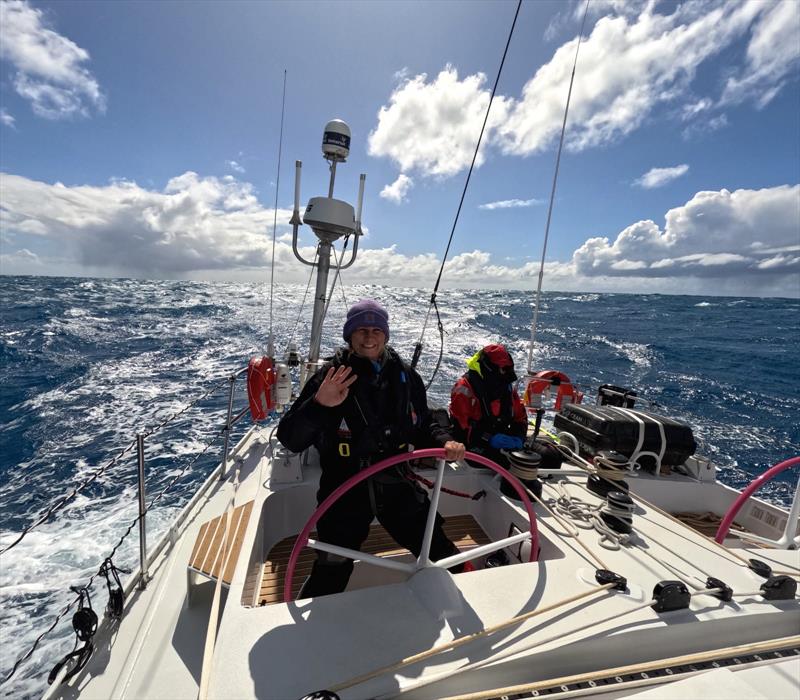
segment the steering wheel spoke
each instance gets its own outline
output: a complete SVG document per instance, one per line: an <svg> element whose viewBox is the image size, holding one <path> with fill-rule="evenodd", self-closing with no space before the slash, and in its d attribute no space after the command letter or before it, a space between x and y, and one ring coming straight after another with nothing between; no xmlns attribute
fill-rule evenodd
<svg viewBox="0 0 800 700"><path fill-rule="evenodd" d="M425 531L423 537L420 554L417 560L417 567L420 568L431 565L430 556L430 549L433 533L435 526L439 499L444 478L444 473L445 463L444 459L436 459L437 471L437 476L430 497L430 504L428 512Z"/></svg>
<svg viewBox="0 0 800 700"><path fill-rule="evenodd" d="M499 550L526 540L530 538L530 532L526 531L500 540L476 547L470 550L456 554L433 563L432 566L443 568L448 568L465 562L478 557L487 555Z"/></svg>
<svg viewBox="0 0 800 700"><path fill-rule="evenodd" d="M309 539L307 544L311 548L350 559L356 560L375 565L380 567L402 571L411 574L418 568L412 564L400 562L389 558L375 556L364 552L314 540Z"/></svg>
<svg viewBox="0 0 800 700"><path fill-rule="evenodd" d="M526 532L446 558L435 563L430 561L430 550L445 471L445 450L441 448L431 448L392 456L365 469L348 479L338 487L319 505L297 537L290 556L284 579L284 603L291 602L292 581L300 552L306 545L333 554L412 574L420 568L437 567L450 567L529 538L531 542L530 561L536 561L539 551L536 519L531 502L519 481L505 469L482 455L467 452L465 457L489 468L507 479L523 503L531 528ZM414 459L432 458L437 459L437 478L430 497L430 505L419 556L415 564L409 564L310 539L310 534L320 519L341 496L358 484L379 472L401 463Z"/></svg>

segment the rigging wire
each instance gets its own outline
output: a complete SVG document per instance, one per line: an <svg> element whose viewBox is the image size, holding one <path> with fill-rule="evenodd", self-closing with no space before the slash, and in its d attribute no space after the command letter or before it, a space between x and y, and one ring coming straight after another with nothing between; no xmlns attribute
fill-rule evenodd
<svg viewBox="0 0 800 700"><path fill-rule="evenodd" d="M319 253L319 245L318 243L315 253L313 264L312 264L306 289L299 309L298 314L287 345L287 350L293 341L295 333L299 324L310 287L310 285L313 279L314 270Z"/></svg>
<svg viewBox="0 0 800 700"><path fill-rule="evenodd" d="M4 554L22 541L30 532L49 520L52 516L60 511L79 493L94 482L109 469L115 466L127 455L132 452L137 443L135 438L103 466L91 473L67 494L51 506L36 520L24 528L16 539L0 550L0 554ZM143 437L148 438L185 413L191 408L217 391L227 384L229 380L227 379L215 385L179 410L169 416L153 427L144 431Z"/></svg>
<svg viewBox="0 0 800 700"><path fill-rule="evenodd" d="M143 513L138 514L128 527L99 568L89 579L87 583L81 590L86 590L90 589L97 577L101 575L107 561L113 558L120 547L142 517L150 511L188 470L204 455L218 439L221 435L215 434L199 453L185 463L181 470L172 478L160 492L153 497ZM18 657L8 674L0 682L1 686L12 678L22 663L29 659L36 650L43 639L49 634L80 599L80 593L57 615L50 626L36 638L26 653Z"/></svg>
<svg viewBox="0 0 800 700"><path fill-rule="evenodd" d="M345 238L343 244L341 259L336 255L335 245L331 246L334 259L336 263L336 273L332 282L324 310L322 316L323 321L327 317L328 309L332 300L337 281L340 277L341 273L341 261L343 261L349 240L349 233ZM344 281L343 279L340 288L345 306L347 309L347 302L344 290Z"/></svg>
<svg viewBox="0 0 800 700"><path fill-rule="evenodd" d="M416 368L421 353L424 336L432 308L436 310L438 328L440 336L440 351L438 359L430 380L427 386L430 387L441 363L444 343L444 331L436 302L436 297L444 269L467 190L481 144L485 129L501 75L522 3L522 0L518 0L518 3L492 90L477 143L473 155L464 185L436 282L430 300L429 306L418 341L415 347L411 364L412 369Z"/></svg>
<svg viewBox="0 0 800 700"><path fill-rule="evenodd" d="M349 233L344 239L341 258L337 256L335 245L331 244L331 249L336 265L336 273L332 282L322 314L322 319L321 323L323 323L327 317L329 307L333 297L337 281L340 277L341 271L341 261L343 261L346 249L349 242ZM344 289L344 280L340 286L345 309L347 308L347 301ZM305 304L305 295L302 303ZM308 286L305 292L308 293ZM292 336L295 334L293 329ZM312 268L312 276L313 274L313 266ZM309 286L311 280L309 278Z"/></svg>
<svg viewBox="0 0 800 700"><path fill-rule="evenodd" d="M268 354L271 358L274 354L273 315L274 275L276 233L281 161L285 104L287 72L285 68L284 74L280 128L275 197L272 239L272 251L271 264L270 287L269 320Z"/></svg>
<svg viewBox="0 0 800 700"><path fill-rule="evenodd" d="M562 125L552 186L546 222L544 239L535 301L534 314L531 330L531 337L528 356L527 371L528 375L532 375L533 351L536 334L546 253L558 176L567 120L580 46L582 42L590 0L586 0L582 22L575 53Z"/></svg>

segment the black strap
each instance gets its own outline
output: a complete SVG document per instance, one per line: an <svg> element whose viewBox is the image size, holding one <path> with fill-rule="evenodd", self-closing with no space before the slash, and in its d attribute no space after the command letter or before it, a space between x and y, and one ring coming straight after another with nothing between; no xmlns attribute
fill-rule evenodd
<svg viewBox="0 0 800 700"><path fill-rule="evenodd" d="M513 393L510 385L502 390L499 394L490 400L500 400L500 410L497 416L492 413L489 401L487 401L488 388L486 382L477 372L470 370L464 376L481 407L482 416L472 424L472 434L487 433L491 435L498 432L506 432L510 430L513 424L513 410L512 399Z"/></svg>
<svg viewBox="0 0 800 700"><path fill-rule="evenodd" d="M129 574L131 570L121 569L115 566L110 557L105 559L99 570L99 574L105 578L109 596L109 600L106 608L106 612L109 617L113 619L121 619L124 609L124 590L119 576L119 572Z"/></svg>
<svg viewBox="0 0 800 700"><path fill-rule="evenodd" d="M92 607L90 595L88 587L79 588L71 587L79 596L78 603L78 609L73 616L72 622L76 637L75 645L72 651L65 655L63 659L56 664L48 675L48 684L52 684L62 669L67 663L72 662L74 666L61 678L61 683L67 682L85 667L94 649L92 639L97 630L98 618ZM78 647L78 642L83 642L83 647Z"/></svg>
<svg viewBox="0 0 800 700"><path fill-rule="evenodd" d="M49 673L47 681L49 686L53 683L61 670L68 662L73 661L74 665L64 676L61 680L61 684L67 682L85 667L94 649L93 645L91 641L87 641L83 647L75 649L58 662Z"/></svg>

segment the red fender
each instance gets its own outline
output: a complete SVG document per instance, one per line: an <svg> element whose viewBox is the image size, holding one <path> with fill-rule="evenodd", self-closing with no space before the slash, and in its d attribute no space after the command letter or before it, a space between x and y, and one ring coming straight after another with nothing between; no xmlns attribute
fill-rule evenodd
<svg viewBox="0 0 800 700"><path fill-rule="evenodd" d="M541 404L540 400L536 406L532 402L533 396L542 394L552 386L558 387L555 403L555 410L560 410L565 398L569 399L566 403L580 403L583 397L583 393L576 389L567 375L561 372L553 370L539 371L529 380L524 393L524 401L527 407L539 408Z"/></svg>
<svg viewBox="0 0 800 700"><path fill-rule="evenodd" d="M250 359L247 371L247 388L249 405L252 419L256 421L263 420L267 418L274 405L272 387L275 382L275 373L272 359L265 356L260 358L254 357Z"/></svg>

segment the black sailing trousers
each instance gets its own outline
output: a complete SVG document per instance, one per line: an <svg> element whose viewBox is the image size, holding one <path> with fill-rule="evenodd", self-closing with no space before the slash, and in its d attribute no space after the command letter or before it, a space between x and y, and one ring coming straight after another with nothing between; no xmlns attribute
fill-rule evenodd
<svg viewBox="0 0 800 700"><path fill-rule="evenodd" d="M323 515L317 526L317 540L359 551L369 532L370 524L375 517L397 543L418 556L421 549L430 502L426 493L413 482L383 483L368 479L347 492ZM354 568L353 561L318 552L310 575L301 588L299 598L315 597L344 591ZM443 518L437 513L431 544L430 559L434 561L456 554L458 550L442 530ZM320 489L317 495L318 503L330 494L330 489Z"/></svg>

